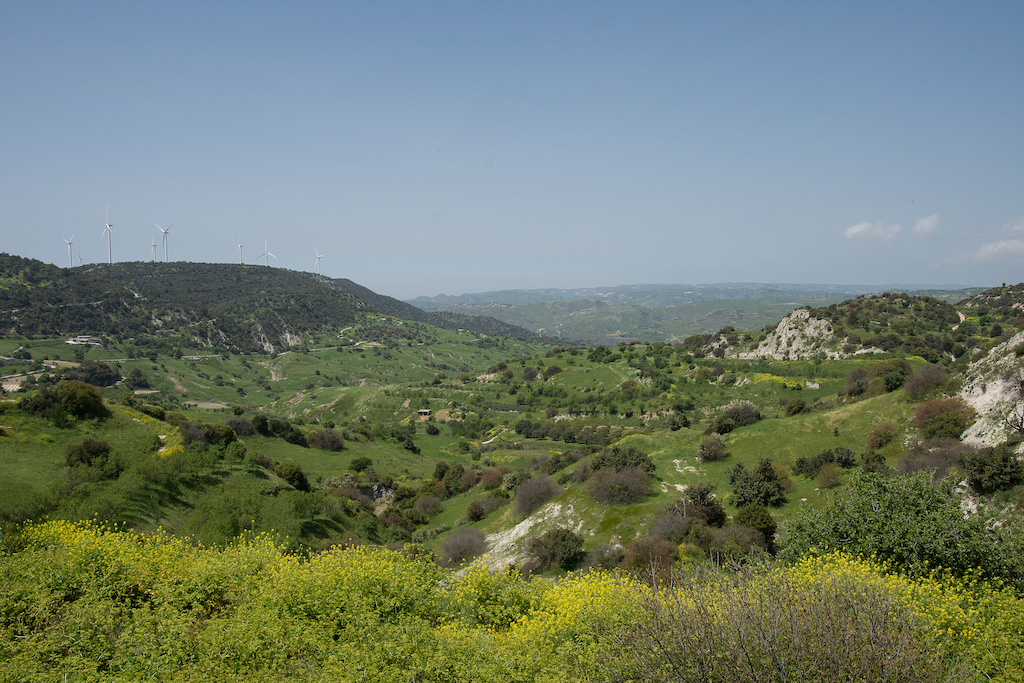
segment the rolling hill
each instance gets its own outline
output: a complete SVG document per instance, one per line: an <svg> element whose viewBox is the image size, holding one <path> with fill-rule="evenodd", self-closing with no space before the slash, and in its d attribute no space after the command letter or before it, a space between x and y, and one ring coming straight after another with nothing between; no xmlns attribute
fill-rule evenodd
<svg viewBox="0 0 1024 683"><path fill-rule="evenodd" d="M288 270L251 265L194 263L123 263L63 269L30 259L0 253L0 327L5 335L42 336L105 335L118 338L178 338L188 345L246 352L274 353L297 346L314 334L334 332L355 321L360 314L377 313L430 324L447 329L464 329L484 335L498 334L519 338L538 338L535 333L491 319L426 312L346 280L332 281Z"/></svg>

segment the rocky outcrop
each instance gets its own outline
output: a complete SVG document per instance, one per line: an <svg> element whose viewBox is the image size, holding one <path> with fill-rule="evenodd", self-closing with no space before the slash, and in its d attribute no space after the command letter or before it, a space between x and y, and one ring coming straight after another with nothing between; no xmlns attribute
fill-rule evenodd
<svg viewBox="0 0 1024 683"><path fill-rule="evenodd" d="M1024 331L996 346L981 358L970 363L959 396L975 409L979 419L964 433L963 440L967 443L979 446L991 446L1004 442L1012 432L1006 421L1014 415L1021 416L1024 409L1024 358L1019 357L1015 350L1024 343Z"/></svg>
<svg viewBox="0 0 1024 683"><path fill-rule="evenodd" d="M832 323L812 316L808 309L799 309L786 316L768 336L751 349L735 352L728 355L742 359L753 359L765 357L779 360L807 358L821 355L830 359L846 357L844 353L834 348L835 335Z"/></svg>

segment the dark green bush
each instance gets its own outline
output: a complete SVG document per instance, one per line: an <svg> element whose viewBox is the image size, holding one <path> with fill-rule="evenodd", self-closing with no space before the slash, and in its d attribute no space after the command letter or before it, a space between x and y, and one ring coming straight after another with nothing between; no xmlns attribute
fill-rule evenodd
<svg viewBox="0 0 1024 683"><path fill-rule="evenodd" d="M645 498L650 492L651 476L644 471L636 468L628 468L618 472L607 468L595 472L588 481L587 488L588 493L597 501L607 505L628 504L639 502Z"/></svg>
<svg viewBox="0 0 1024 683"><path fill-rule="evenodd" d="M152 417L159 420L164 420L166 412L162 407L155 405L147 404L143 404L136 407L139 411Z"/></svg>
<svg viewBox="0 0 1024 683"><path fill-rule="evenodd" d="M67 466L83 465L87 466L102 465L110 455L111 449L108 442L99 440L92 437L87 437L81 442L69 445L66 450L66 462Z"/></svg>
<svg viewBox="0 0 1024 683"><path fill-rule="evenodd" d="M713 433L702 438L699 443L697 449L697 457L703 462L710 462L724 460L729 456L725 442L721 435L716 433Z"/></svg>
<svg viewBox="0 0 1024 683"><path fill-rule="evenodd" d="M1004 444L997 447L990 447L966 454L961 459L961 465L966 473L968 482L977 493L986 494L1010 488L1024 481L1024 468L1014 451L1012 445Z"/></svg>
<svg viewBox="0 0 1024 683"><path fill-rule="evenodd" d="M749 471L740 463L730 471L730 480L733 486L732 504L739 508L754 504L776 507L786 502L785 496L781 481L773 468L770 460L763 457L753 471Z"/></svg>
<svg viewBox="0 0 1024 683"><path fill-rule="evenodd" d="M556 566L563 570L568 571L573 569L581 562L585 555L583 548L584 543L581 537L568 529L558 528L546 532L540 536L530 539L526 547L532 558L532 565L539 569L545 569Z"/></svg>
<svg viewBox="0 0 1024 683"><path fill-rule="evenodd" d="M333 429L325 428L312 433L309 438L310 445L315 448L335 452L340 451L344 449L344 442L341 434Z"/></svg>
<svg viewBox="0 0 1024 683"><path fill-rule="evenodd" d="M372 460L368 457L364 456L360 456L352 459L349 468L356 472L362 472L372 466Z"/></svg>
<svg viewBox="0 0 1024 683"><path fill-rule="evenodd" d="M519 515L529 515L549 500L562 492L559 486L544 474L521 483L516 490L515 513Z"/></svg>
<svg viewBox="0 0 1024 683"><path fill-rule="evenodd" d="M298 490L307 492L311 489L306 475L298 465L290 463L277 463L274 469L276 475Z"/></svg>
<svg viewBox="0 0 1024 683"><path fill-rule="evenodd" d="M725 416L733 421L735 427L741 427L754 424L762 419L761 412L751 403L743 401L726 409Z"/></svg>
<svg viewBox="0 0 1024 683"><path fill-rule="evenodd" d="M880 449L894 441L897 435L897 430L895 425L891 422L886 421L880 424L871 431L868 435L866 443L868 449L872 451Z"/></svg>
<svg viewBox="0 0 1024 683"><path fill-rule="evenodd" d="M1024 536L1013 520L997 520L982 509L975 513L965 515L961 494L957 492L955 482L933 479L929 471L899 477L860 471L854 473L844 487L822 509L804 505L785 529L783 554L786 559L795 559L817 548L840 548L852 554L875 555L912 574L927 575L937 567L947 568L957 574L981 571L985 576L1002 578L1019 588L1024 587Z"/></svg>
<svg viewBox="0 0 1024 683"><path fill-rule="evenodd" d="M834 464L843 468L850 468L856 466L856 459L851 448L837 447L828 449L814 456L802 456L797 458L793 471L808 478L815 478L822 467L828 464Z"/></svg>
<svg viewBox="0 0 1024 683"><path fill-rule="evenodd" d="M750 527L757 530L762 533L771 546L777 529L777 525L768 508L762 505L755 504L751 504L740 509L734 519L735 524Z"/></svg>
<svg viewBox="0 0 1024 683"><path fill-rule="evenodd" d="M628 468L639 469L649 474L653 474L655 470L655 464L651 458L634 445L623 445L617 444L603 450L592 458L591 465L594 471L609 468L619 472Z"/></svg>

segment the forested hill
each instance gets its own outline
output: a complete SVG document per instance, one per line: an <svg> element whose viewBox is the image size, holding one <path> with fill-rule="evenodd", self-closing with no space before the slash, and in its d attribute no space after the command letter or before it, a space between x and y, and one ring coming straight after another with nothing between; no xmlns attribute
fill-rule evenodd
<svg viewBox="0 0 1024 683"><path fill-rule="evenodd" d="M342 292L352 295L382 313L406 320L427 323L448 329L465 329L489 335L498 335L518 338L535 339L541 336L525 328L498 320L492 317L446 312L428 312L406 302L384 295L378 294L365 287L345 278L327 280L330 286Z"/></svg>
<svg viewBox="0 0 1024 683"><path fill-rule="evenodd" d="M324 279L284 269L253 265L174 262L97 264L67 270L23 257L0 254L0 333L27 336L107 335L121 338L147 336L179 336L193 343L243 352L275 352L295 345L306 335L325 332L353 322L361 312L373 312L489 334L533 335L529 332L496 321L464 316L465 320L451 321L377 294L352 282L348 288L327 286Z"/></svg>

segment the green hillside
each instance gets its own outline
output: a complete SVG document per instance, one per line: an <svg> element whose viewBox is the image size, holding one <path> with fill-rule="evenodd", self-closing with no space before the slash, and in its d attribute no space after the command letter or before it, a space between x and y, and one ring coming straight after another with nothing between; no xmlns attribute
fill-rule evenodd
<svg viewBox="0 0 1024 683"><path fill-rule="evenodd" d="M337 319L263 291L238 291L216 305L211 284L230 272L213 269L189 300L220 306L199 320L236 319L246 305L280 312L281 325L303 327L286 353L239 353L198 339L184 327L98 335L99 345L68 345L64 337L4 334L0 341L8 394L0 397L0 520L6 592L0 592L1 643L11 670L29 681L67 665L83 679L112 680L113 670L154 676L315 680L354 656L379 678L390 665L359 644L367 637L389 645L419 633L405 652L418 661L439 645L423 634L454 629L438 668L484 671L476 646L509 647L504 635L542 626L535 608L554 585L600 591L585 604L621 616L628 628L603 621L554 638L542 661L505 653L528 681L555 670L561 678L641 675L610 657L659 612L672 593L644 593L644 583L765 592L764 577L789 577L802 600L809 584L847 597L867 595L847 582L902 591L899 605L916 605L907 631L887 621L883 632L921 644L936 672L963 665L979 680L1012 680L1024 576L1024 544L1019 507L1024 497L1024 469L1014 452L1024 434L996 413L994 444L961 441L987 402L966 403L962 387L999 387L1005 411L1021 407L1019 287L984 293L954 307L936 299L897 294L858 299L804 313L833 330L826 344L786 346L787 357L738 357L732 352L779 341L777 328L692 336L679 343L627 343L586 347L452 329L405 318L353 285L341 293L300 275L294 285L334 303ZM329 634L315 645L278 633L287 654L212 665L211 652L249 652L237 644L209 645L231 629L252 629L244 614L258 614L267 628ZM139 269L122 285L153 311L172 311L187 268L165 289ZM141 645L127 650L119 633L144 628L181 628L192 655ZM273 573L326 605L356 591L371 602L345 606L345 624L362 624L359 636L279 584L264 582ZM350 588L380 570L406 595L424 580L430 607L375 611L394 598L380 584ZM8 290L38 298L61 283L33 265L8 278ZM169 566L207 565L191 599ZM36 593L18 576L55 566ZM116 560L121 544L150 548L129 563ZM851 333L864 338L847 356L825 353L853 343ZM82 520L117 524L117 533L77 524ZM938 352L962 333L962 354ZM110 614L110 628L74 624ZM569 643L602 643L585 657ZM787 613L777 622L798 629L799 616ZM822 559L812 549L826 546L843 551ZM943 630L941 643L913 623ZM570 622L576 606L551 607ZM19 319L45 321L44 307ZM964 481L974 513L965 516ZM468 574L446 573L476 560ZM113 586L103 576L132 576ZM386 627L401 615L401 633Z"/></svg>
<svg viewBox="0 0 1024 683"><path fill-rule="evenodd" d="M133 338L148 346L171 345L210 348L245 353L273 353L294 348L316 335L330 335L355 322L359 313L377 313L452 329L464 329L476 333L535 338L533 333L488 319L427 314L397 300L374 293L349 281L345 287L331 286L330 281L303 273L254 265L190 263L124 263L63 269L15 256L0 253L0 310L4 315L3 328L8 336L41 337L88 335L120 339Z"/></svg>

